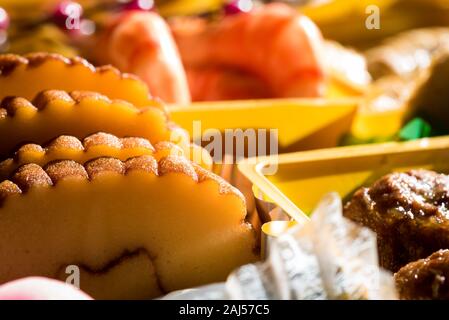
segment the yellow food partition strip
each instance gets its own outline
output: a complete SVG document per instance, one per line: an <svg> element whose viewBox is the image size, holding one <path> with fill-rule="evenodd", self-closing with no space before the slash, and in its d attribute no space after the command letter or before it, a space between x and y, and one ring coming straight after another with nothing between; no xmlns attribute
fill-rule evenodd
<svg viewBox="0 0 449 320"><path fill-rule="evenodd" d="M363 16L366 12L366 8L371 5L374 5L382 9L387 9L398 0L334 0L332 1L322 1L322 3L316 4L310 4L300 8L301 12L310 17L312 20L322 22L332 22L339 18L344 19L352 15Z"/></svg>
<svg viewBox="0 0 449 320"><path fill-rule="evenodd" d="M377 110L371 111L361 108L354 119L352 128L351 129L351 133L356 137L360 139L369 139L375 137L387 138L396 134L401 128L403 124L404 112L405 112L404 108L389 110Z"/></svg>
<svg viewBox="0 0 449 320"><path fill-rule="evenodd" d="M200 14L202 13L219 9L222 6L223 2L222 0L176 0L174 1L167 1L161 4L158 8L159 13L163 16L191 15Z"/></svg>
<svg viewBox="0 0 449 320"><path fill-rule="evenodd" d="M392 171L401 171L419 168L431 169L442 172L449 172L449 136L440 138L432 138L400 143L396 142L382 144L336 148L312 151L283 154L276 157L260 157L255 165L253 159L247 159L239 163L239 169L264 195L283 209L291 218L300 222L308 219L308 215L322 196L327 192L336 191L343 197L350 195L361 185L370 184L383 175ZM265 176L262 168L278 163L278 172L273 176Z"/></svg>
<svg viewBox="0 0 449 320"><path fill-rule="evenodd" d="M358 97L362 96L367 89L366 87L352 83L347 79L340 75L338 75L334 72L335 73L331 75L330 83L327 89L326 97L331 99L335 98L354 97ZM333 72L331 69L330 72Z"/></svg>
<svg viewBox="0 0 449 320"><path fill-rule="evenodd" d="M188 107L178 106L172 106L168 108L170 112L172 120L188 131L193 138L198 138L193 131L193 121L201 121L201 130L216 129L223 131L227 129L246 129L250 128L261 129L279 129L279 147L286 147L335 122L341 121L342 125L335 128L333 132L326 132L327 138L349 131L350 124L358 105L358 99L347 99L330 100L320 99L279 99L236 101L212 102L195 103ZM315 138L318 144L320 139Z"/></svg>

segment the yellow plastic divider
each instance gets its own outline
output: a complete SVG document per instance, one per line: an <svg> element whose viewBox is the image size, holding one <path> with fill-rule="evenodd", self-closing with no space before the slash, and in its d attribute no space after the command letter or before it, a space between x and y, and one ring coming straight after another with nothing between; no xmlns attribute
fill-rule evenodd
<svg viewBox="0 0 449 320"><path fill-rule="evenodd" d="M241 173L252 182L258 196L262 195L265 200L273 202L283 209L291 218L300 222L307 218L322 196L328 192L337 191L343 199L351 196L355 190L364 185L370 185L381 176L393 171L403 171L418 168L430 169L440 172L449 173L449 137L423 139L407 142L395 142L362 146L343 147L312 151L283 154L276 157L265 157L257 159L247 159L240 162L238 166ZM277 171L274 175L268 176L264 174L263 168L277 163L278 167Z"/></svg>
<svg viewBox="0 0 449 320"><path fill-rule="evenodd" d="M195 103L189 106L172 106L168 108L170 112L172 120L188 131L193 138L199 138L194 134L193 125L194 121L201 121L201 131L209 129L217 129L221 131L228 129L278 129L280 149L300 150L336 146L341 136L349 131L359 102L358 98L343 98L341 99L278 99L258 100L211 102ZM312 138L308 141L296 146L295 144L308 137Z"/></svg>

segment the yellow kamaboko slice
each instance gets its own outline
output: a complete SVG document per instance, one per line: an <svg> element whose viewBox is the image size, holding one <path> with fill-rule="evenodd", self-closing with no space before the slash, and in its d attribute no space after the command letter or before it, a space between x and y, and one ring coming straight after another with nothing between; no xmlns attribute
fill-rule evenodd
<svg viewBox="0 0 449 320"><path fill-rule="evenodd" d="M146 155L152 155L157 161L169 155L182 156L186 156L184 150L179 146L170 142L162 141L153 146L147 139L134 137L119 138L111 134L100 132L89 136L81 141L77 138L73 136L61 135L44 146L37 144L25 144L16 151L13 158L8 158L0 163L0 181L6 179L21 165L32 163L44 166L53 161L58 160L73 160L81 164L83 164L90 160L101 157L112 157L124 161L130 158ZM200 165L207 170L211 170L212 161L209 154L202 154ZM193 156L193 152L189 155Z"/></svg>
<svg viewBox="0 0 449 320"><path fill-rule="evenodd" d="M183 157L169 156L157 161L150 155L129 159L125 162L112 158L100 158L87 162L84 166L73 161L67 160L53 162L43 168L35 164L22 165L9 180L0 182L0 283L32 275L51 277L65 280L74 269L79 268L81 288L96 298L152 298L173 290L224 280L235 267L258 260L257 235L254 229L246 220L246 207L243 195L224 180Z"/></svg>
<svg viewBox="0 0 449 320"><path fill-rule="evenodd" d="M163 104L151 98L147 85L134 76L129 74L121 73L116 69L110 66L95 67L82 58L66 58L58 54L40 53L35 53L23 56L8 54L0 55L0 99L10 96L17 96L31 100L40 92L45 90L86 91L98 92L112 99L118 99L127 101L138 107L154 106L163 109Z"/></svg>
<svg viewBox="0 0 449 320"><path fill-rule="evenodd" d="M71 93L55 90L49 90L41 93L31 102L26 99L17 97L5 98L0 105L0 155L4 155L14 151L16 147L27 142L42 144L60 135L71 135L79 138L83 138L90 134L98 132L107 132L120 137L141 137L149 140L153 145L161 141L170 141L178 144L182 139L186 140L186 134L181 130L168 122L168 117L165 111L152 107L139 109L122 100L110 100L106 97L97 93L77 91Z"/></svg>

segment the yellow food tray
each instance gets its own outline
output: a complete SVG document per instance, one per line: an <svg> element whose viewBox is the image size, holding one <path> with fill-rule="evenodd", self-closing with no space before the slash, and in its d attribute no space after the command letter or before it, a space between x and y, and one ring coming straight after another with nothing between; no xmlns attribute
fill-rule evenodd
<svg viewBox="0 0 449 320"><path fill-rule="evenodd" d="M350 131L353 119L359 102L358 98L337 98L335 99L278 99L212 102L196 103L189 106L169 106L171 119L189 132L193 139L197 139L198 135L209 129L216 129L222 132L226 129L278 129L279 148L283 151L293 151L336 146L342 136ZM194 132L193 125L195 121L200 121L201 129L198 133Z"/></svg>
<svg viewBox="0 0 449 320"><path fill-rule="evenodd" d="M255 195L263 200L275 203L281 208L292 218L298 221L304 221L324 194L334 191L338 192L343 199L352 195L355 190L364 185L368 186L383 175L393 171L403 171L418 168L430 169L438 172L449 173L449 137L423 139L407 142L394 142L374 145L345 147L303 152L292 153L260 158L256 161L249 159L242 161L238 166L241 173L252 182ZM271 166L277 163L278 168L277 172L270 176L264 174L264 167Z"/></svg>

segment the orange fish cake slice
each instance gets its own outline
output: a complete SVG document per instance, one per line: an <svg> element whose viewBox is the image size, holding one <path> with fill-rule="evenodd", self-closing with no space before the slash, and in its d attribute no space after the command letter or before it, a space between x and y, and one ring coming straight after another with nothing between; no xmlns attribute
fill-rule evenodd
<svg viewBox="0 0 449 320"><path fill-rule="evenodd" d="M16 96L25 98L29 100L34 98L38 93L45 90L88 91L97 92L112 99L118 99L127 101L138 107L154 106L160 108L164 108L161 103L152 99L146 84L133 75L122 73L110 66L95 67L82 58L66 58L58 54L40 53L35 53L23 56L11 54L0 55L0 99L10 96Z"/></svg>
<svg viewBox="0 0 449 320"><path fill-rule="evenodd" d="M183 157L170 155L158 161L149 155L129 159L125 162L112 158L99 158L82 165L73 161L65 160L53 162L43 168L35 164L28 164L20 167L10 179L0 182L0 283L32 275L36 275L64 279L68 277L66 270L80 269L80 287L95 298L152 298L173 290L224 280L235 267L258 260L256 231L246 220L246 208L244 198L240 192L222 179Z"/></svg>
<svg viewBox="0 0 449 320"><path fill-rule="evenodd" d="M111 100L97 93L77 91L71 93L55 90L41 92L31 103L27 99L15 97L5 98L0 105L0 156L13 152L16 147L28 142L42 144L61 135L71 135L82 139L90 134L101 132L107 132L120 137L141 137L149 140L152 145L162 141L170 141L178 144L182 139L189 140L187 134L169 123L167 114L163 110L153 107L139 109L122 100Z"/></svg>

